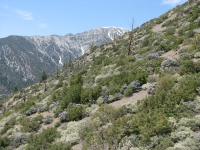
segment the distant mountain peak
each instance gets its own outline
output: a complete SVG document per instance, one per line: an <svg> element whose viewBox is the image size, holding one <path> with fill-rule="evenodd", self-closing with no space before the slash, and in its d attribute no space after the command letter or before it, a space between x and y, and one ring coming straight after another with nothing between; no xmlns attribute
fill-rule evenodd
<svg viewBox="0 0 200 150"><path fill-rule="evenodd" d="M11 36L4 38L0 39L0 60L7 60L2 62L2 68L8 68L0 70L0 74L2 74L2 78L6 76L7 83L11 83L9 87L4 86L5 91L0 92L0 94L5 93L11 92L13 85L19 85L19 88L26 86L30 84L39 80L41 71L44 70L48 73L51 74L56 71L57 66L61 66L66 63L71 59L75 59L80 56L89 51L90 44L93 42L94 46L98 46L108 42L112 41L114 37L120 36L129 30L121 28L115 27L105 27L103 28L98 28L89 30L82 33L74 34L69 33L64 36L54 35L56 34L45 36ZM9 53L9 56L4 54Z"/></svg>

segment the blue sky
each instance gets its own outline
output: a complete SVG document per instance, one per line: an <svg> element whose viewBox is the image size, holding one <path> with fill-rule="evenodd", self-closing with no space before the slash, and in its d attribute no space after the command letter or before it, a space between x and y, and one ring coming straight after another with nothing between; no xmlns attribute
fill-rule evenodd
<svg viewBox="0 0 200 150"><path fill-rule="evenodd" d="M133 17L135 22L134 27L139 26L148 21L154 18L158 17L169 10L187 1L188 0L0 0L0 38L6 37L10 35L20 35L27 36L40 35L42 36L55 34L60 35L64 35L70 33L74 34L79 33L95 28L100 27L104 27L113 26L126 28L131 29L131 23Z"/></svg>

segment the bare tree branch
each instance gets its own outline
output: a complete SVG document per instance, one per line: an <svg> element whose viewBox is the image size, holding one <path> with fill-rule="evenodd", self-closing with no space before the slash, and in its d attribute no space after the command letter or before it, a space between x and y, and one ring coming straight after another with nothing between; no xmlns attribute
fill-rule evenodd
<svg viewBox="0 0 200 150"><path fill-rule="evenodd" d="M132 18L131 29L131 31L129 33L129 41L128 54L129 56L131 53L131 45L133 41L133 36L134 22L134 18Z"/></svg>

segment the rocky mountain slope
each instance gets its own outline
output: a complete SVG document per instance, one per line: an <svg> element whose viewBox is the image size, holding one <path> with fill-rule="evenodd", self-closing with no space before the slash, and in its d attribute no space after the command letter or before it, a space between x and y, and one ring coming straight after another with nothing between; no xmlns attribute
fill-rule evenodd
<svg viewBox="0 0 200 150"><path fill-rule="evenodd" d="M0 128L0 148L8 150L14 149L19 150L44 149L53 150L57 149L66 150L94 150L98 149L103 150L174 150L199 150L200 146L200 56L200 0L189 0L189 1L152 20L114 40L101 46L94 47L90 52L83 55L66 67L63 67L61 71L55 73L41 83L37 83L13 94L2 101L1 105Z"/></svg>
<svg viewBox="0 0 200 150"><path fill-rule="evenodd" d="M47 36L11 36L4 38L0 38L0 59L1 63L0 75L0 94L4 94L8 93L12 91L14 86L21 88L31 84L39 81L42 70L44 70L50 75L55 72L57 68L70 61L70 59L73 60L80 56L89 51L91 45L98 46L104 43L112 40L116 37L122 35L129 30L121 28L113 27L109 27L107 28L97 28L92 30L77 34L68 34L64 36L53 35Z"/></svg>

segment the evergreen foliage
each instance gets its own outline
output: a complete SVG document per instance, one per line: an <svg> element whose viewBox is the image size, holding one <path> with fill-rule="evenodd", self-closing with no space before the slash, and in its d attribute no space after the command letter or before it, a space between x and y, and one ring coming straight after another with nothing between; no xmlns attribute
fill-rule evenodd
<svg viewBox="0 0 200 150"><path fill-rule="evenodd" d="M45 71L43 70L41 74L41 80L39 81L43 82L47 80L47 75Z"/></svg>

